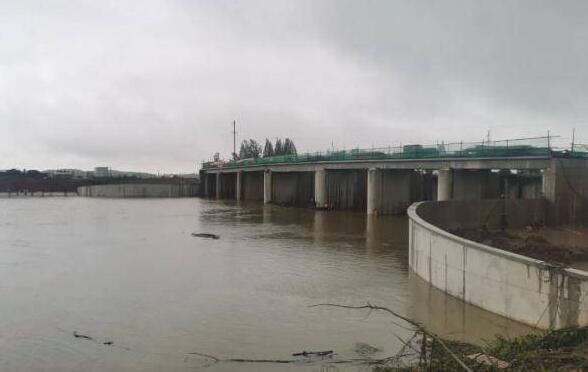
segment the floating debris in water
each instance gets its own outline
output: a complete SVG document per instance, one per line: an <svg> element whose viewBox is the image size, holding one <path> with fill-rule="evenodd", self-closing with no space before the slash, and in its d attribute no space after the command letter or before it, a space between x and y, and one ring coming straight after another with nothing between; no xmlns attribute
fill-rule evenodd
<svg viewBox="0 0 588 372"><path fill-rule="evenodd" d="M214 240L220 239L220 236L215 234L207 233L192 233L191 235L195 237L205 238L212 239L216 239Z"/></svg>
<svg viewBox="0 0 588 372"><path fill-rule="evenodd" d="M328 350L326 351L315 351L317 352L309 351L304 351L297 353L292 354L292 356L305 356L303 357L312 356L330 356L334 355L334 354L333 350Z"/></svg>
<svg viewBox="0 0 588 372"><path fill-rule="evenodd" d="M86 335L77 333L77 331L74 331L73 333L74 337L79 338L90 340L94 341L94 338Z"/></svg>
<svg viewBox="0 0 588 372"><path fill-rule="evenodd" d="M358 341L355 345L355 351L357 354L364 355L371 355L381 351L381 349L377 347L371 345L367 343L359 342Z"/></svg>

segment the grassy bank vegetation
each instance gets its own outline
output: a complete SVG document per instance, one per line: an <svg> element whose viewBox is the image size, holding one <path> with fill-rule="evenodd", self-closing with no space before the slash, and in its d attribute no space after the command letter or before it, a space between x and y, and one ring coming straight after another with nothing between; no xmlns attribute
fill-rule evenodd
<svg viewBox="0 0 588 372"><path fill-rule="evenodd" d="M469 344L446 340L441 340L451 352L442 347L437 339L425 336L424 344L419 351L418 357L410 362L395 361L395 365L389 366L380 366L373 368L377 372L400 371L511 371L583 371L588 370L588 327L577 327L559 330L547 331L509 339L499 337L483 346Z"/></svg>

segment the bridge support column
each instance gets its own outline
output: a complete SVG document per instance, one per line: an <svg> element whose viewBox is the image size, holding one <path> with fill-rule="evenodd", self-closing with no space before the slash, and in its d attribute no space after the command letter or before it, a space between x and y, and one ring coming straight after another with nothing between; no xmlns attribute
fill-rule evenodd
<svg viewBox="0 0 588 372"><path fill-rule="evenodd" d="M326 174L326 169L321 169L316 171L315 172L315 178L314 187L315 185L314 196L315 204L321 208L327 201L327 197Z"/></svg>
<svg viewBox="0 0 588 372"><path fill-rule="evenodd" d="M437 194L437 201L444 201L451 200L453 196L453 169L441 169L438 171Z"/></svg>
<svg viewBox="0 0 588 372"><path fill-rule="evenodd" d="M382 182L382 175L380 170L375 168L369 168L367 175L367 214L369 215L373 214L380 213L381 206Z"/></svg>
<svg viewBox="0 0 588 372"><path fill-rule="evenodd" d="M264 173L264 204L268 204L272 202L272 175L271 171L267 170Z"/></svg>
<svg viewBox="0 0 588 372"><path fill-rule="evenodd" d="M242 173L244 172L240 171L235 174L236 185L235 186L235 198L238 202L239 201L242 199Z"/></svg>
<svg viewBox="0 0 588 372"><path fill-rule="evenodd" d="M216 176L216 182L215 187L216 185L215 195L216 199L221 199L221 193L222 187L221 180L222 182L222 177L221 173L217 173Z"/></svg>

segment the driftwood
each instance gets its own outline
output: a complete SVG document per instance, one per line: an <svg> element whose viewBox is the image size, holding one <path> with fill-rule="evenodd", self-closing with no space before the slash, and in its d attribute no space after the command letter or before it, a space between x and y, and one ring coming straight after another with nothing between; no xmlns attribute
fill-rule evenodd
<svg viewBox="0 0 588 372"><path fill-rule="evenodd" d="M222 362L247 363L274 363L278 364L297 363L309 363L321 361L324 359L319 360L310 358L300 359L301 358L293 359L258 359L232 358L222 359L218 357L208 354L197 352L192 352L188 355L195 355L204 357L210 359L211 363L204 365L207 366ZM378 360L366 358L357 358L355 359L347 359L335 360L329 359L329 364L348 364L352 363L375 364L379 364L386 359L380 359ZM317 354L315 353L310 354L309 352L302 352L300 353L291 354L294 356L303 356L308 357ZM330 357L336 354L333 352L329 353L327 354L318 354L320 356L327 356ZM320 353L326 353L324 352L317 352Z"/></svg>
<svg viewBox="0 0 588 372"><path fill-rule="evenodd" d="M370 365L378 365L382 366L391 363L397 363L402 357L407 356L406 349L410 349L421 355L421 358L426 358L426 354L427 336L433 340L433 344L437 343L441 345L446 352L467 372L474 372L456 355L455 355L439 337L432 333L427 331L421 324L411 319L397 313L389 308L369 304L361 306L354 306L326 303L312 305L309 307L318 307L322 306L337 307L351 309L361 309L378 310L387 312L411 325L415 334L410 340L405 341L397 336L404 345L396 355L380 359L367 358L337 359L331 359L335 354L332 350L313 352L304 351L292 354L292 356L305 357L302 359L256 359L232 358L222 359L213 355L196 352L188 353L192 355L202 356L212 361L201 367L207 367L220 362L249 363L274 363L278 364L293 363L309 363L322 361L308 357L314 356L329 357L329 364L351 364L356 363ZM422 335L422 343L419 351L411 344L418 335Z"/></svg>
<svg viewBox="0 0 588 372"><path fill-rule="evenodd" d="M91 336L83 334L81 334L74 330L73 335L76 339L77 338L83 339L99 343L102 343L103 345L110 346L114 345L114 341L108 340L102 342ZM131 350L129 349L131 348L118 346L120 348L126 350Z"/></svg>
<svg viewBox="0 0 588 372"><path fill-rule="evenodd" d="M77 331L74 331L73 334L74 337L78 338L87 339L85 340L90 340L94 341L94 339L93 337L82 334L77 333Z"/></svg>
<svg viewBox="0 0 588 372"><path fill-rule="evenodd" d="M195 237L205 238L218 240L220 237L219 235L208 233L192 233L191 235Z"/></svg>
<svg viewBox="0 0 588 372"><path fill-rule="evenodd" d="M328 303L324 303L312 305L309 307L335 307L351 309L367 309L371 311L378 310L386 312L407 323L413 327L414 335L410 340L406 341L397 336L404 345L395 356L380 359L366 358L336 359L332 359L336 354L333 350L319 351L304 351L291 354L296 359L262 359L230 358L224 359L208 354L197 352L187 353L190 355L197 355L208 359L211 361L199 367L207 367L220 362L249 363L274 363L278 364L295 363L311 363L323 361L325 357L329 358L328 364L347 364L386 365L393 362L396 363L403 357L409 355L405 353L406 349L411 349L416 353L420 354L421 358L426 359L426 346L428 336L432 341L433 345L437 343L442 346L449 356L457 362L465 371L472 372L472 370L453 352L449 349L443 340L433 333L426 330L421 324L394 311L386 307L373 305L368 302L366 305L358 306L354 306ZM97 342L93 337L73 331L73 336L79 338ZM415 338L422 335L422 343L419 350L412 343ZM213 234L191 234L194 236L205 237L215 239L220 238ZM105 341L101 344L108 345L113 345L113 341ZM410 328L401 326L406 329ZM316 358L311 357L320 357L320 359ZM129 348L123 348L129 350Z"/></svg>
<svg viewBox="0 0 588 372"><path fill-rule="evenodd" d="M334 354L333 350L329 350L327 351L319 351L315 352L309 351L304 351L297 353L292 354L292 356L317 356L327 356L334 355Z"/></svg>
<svg viewBox="0 0 588 372"><path fill-rule="evenodd" d="M325 306L352 309L360 309L379 310L387 312L400 319L412 325L425 336L425 340L423 342L422 352L426 351L425 345L427 336L431 337L434 341L439 343L448 354L466 371L473 372L457 355L451 351L443 341L436 335L426 330L420 323L401 315L394 311L388 308L375 305L371 305L369 302L365 305L359 306L354 306L326 303L312 305L309 307L316 307Z"/></svg>

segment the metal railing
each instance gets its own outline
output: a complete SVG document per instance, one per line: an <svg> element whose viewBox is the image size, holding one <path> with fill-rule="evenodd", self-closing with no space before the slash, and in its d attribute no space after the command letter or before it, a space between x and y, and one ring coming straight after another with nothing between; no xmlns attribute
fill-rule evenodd
<svg viewBox="0 0 588 372"><path fill-rule="evenodd" d="M218 168L227 168L270 164L341 161L413 159L460 158L501 157L526 156L545 156L551 154L551 141L554 137L541 137L503 140L495 141L444 143L432 145L408 145L379 148L332 151L263 157L255 159L249 159L213 162L205 162L201 165L203 169Z"/></svg>
<svg viewBox="0 0 588 372"><path fill-rule="evenodd" d="M571 157L578 158L588 158L588 144L582 144L574 143L571 148L570 155Z"/></svg>

